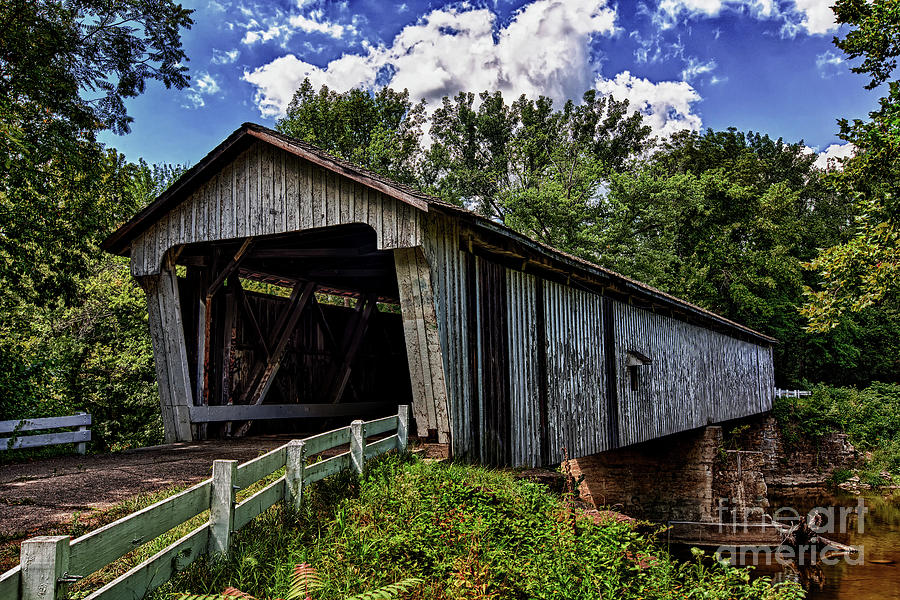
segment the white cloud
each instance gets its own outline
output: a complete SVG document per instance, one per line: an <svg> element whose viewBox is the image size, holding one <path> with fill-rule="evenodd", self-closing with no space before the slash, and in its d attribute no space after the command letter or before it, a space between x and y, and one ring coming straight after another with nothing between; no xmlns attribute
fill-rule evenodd
<svg viewBox="0 0 900 600"><path fill-rule="evenodd" d="M747 11L754 17L760 19L768 19L778 14L778 8L774 0L660 0L656 16L656 23L665 29L673 27L679 20L694 17L716 17L725 10Z"/></svg>
<svg viewBox="0 0 900 600"><path fill-rule="evenodd" d="M831 9L831 5L834 4L834 0L794 0L796 11L802 15L800 25L810 34L824 34L837 28L834 12Z"/></svg>
<svg viewBox="0 0 900 600"><path fill-rule="evenodd" d="M692 105L702 99L694 88L686 82L664 81L655 83L643 78L636 77L626 70L612 79L599 78L595 85L596 89L605 94L610 94L618 100L628 99L631 109L639 110L645 117L646 123L652 127L655 135L667 137L681 129L699 130L702 124L700 117L692 113Z"/></svg>
<svg viewBox="0 0 900 600"><path fill-rule="evenodd" d="M290 16L288 22L295 30L300 30L307 33L317 32L339 39L344 35L346 28L344 25L317 20L299 14Z"/></svg>
<svg viewBox="0 0 900 600"><path fill-rule="evenodd" d="M242 43L249 46L261 41L266 42L286 34L286 38L290 35L287 27L283 25L272 25L265 29L260 28L260 26L255 20L251 20L247 27L247 31L242 39Z"/></svg>
<svg viewBox="0 0 900 600"><path fill-rule="evenodd" d="M682 81L690 81L702 75L710 73L716 68L717 64L714 60L703 62L693 57L691 57L686 60L685 66L681 73Z"/></svg>
<svg viewBox="0 0 900 600"><path fill-rule="evenodd" d="M263 17L258 15L263 11L258 8L254 11L246 11L245 7L241 7L242 13L251 19L243 26L246 31L241 43L249 46L259 42L266 42L280 37L283 44L290 40L293 35L299 32L308 33L317 33L340 39L347 33L356 33L356 28L352 25L344 25L327 21L322 10L307 11L307 14L298 13L287 15L277 8L272 16ZM295 4L298 9L303 9L307 2L300 0ZM253 15L258 16L262 24Z"/></svg>
<svg viewBox="0 0 900 600"><path fill-rule="evenodd" d="M531 96L546 95L558 101L578 96L593 83L595 73L589 57L589 41L593 35L611 35L615 30L615 12L602 0L587 2L567 2L560 0L537 0L516 13L507 25L495 30L496 16L490 9L462 7L435 10L402 29L389 46L364 44L364 54L346 54L322 67L310 64L290 53L243 75L245 80L257 87L256 102L264 117L281 115L299 84L307 76L315 86L325 84L340 91L359 86L373 88L380 72L391 71L390 85L397 89L408 89L412 97L432 102L461 90L499 90L511 98L523 93Z"/></svg>
<svg viewBox="0 0 900 600"><path fill-rule="evenodd" d="M835 17L830 7L835 0L795 0L788 4L780 4L774 0L660 0L653 19L661 29L669 29L683 20L693 18L715 18L725 11L745 13L758 20L779 19L783 21L782 31L783 35L792 36L803 30L810 35L823 34L836 29Z"/></svg>
<svg viewBox="0 0 900 600"><path fill-rule="evenodd" d="M830 169L837 169L841 168L840 159L851 157L855 153L856 149L853 144L848 142L840 144L830 144L824 151L820 152L808 147L805 149L810 153L816 153L817 157L814 163L815 166L823 170Z"/></svg>
<svg viewBox="0 0 900 600"><path fill-rule="evenodd" d="M820 75L824 78L832 77L842 70L841 65L845 62L844 58L830 50L827 50L823 53L816 56L816 65Z"/></svg>
<svg viewBox="0 0 900 600"><path fill-rule="evenodd" d="M229 51L224 51L217 49L213 49L213 56L210 62L217 65L222 65L234 63L240 57L240 52L237 48Z"/></svg>
<svg viewBox="0 0 900 600"><path fill-rule="evenodd" d="M507 25L496 29L496 16L490 9L462 7L434 10L404 29L387 45L373 45L363 42L363 54L346 54L322 67L311 64L290 53L244 74L243 79L256 87L255 102L263 117L282 116L297 87L307 76L315 87L325 85L340 91L356 87L373 89L387 80L394 89L408 89L413 100L424 99L432 105L446 95L464 91L500 90L509 101L523 93L530 97L547 96L557 102L580 97L584 90L593 87L618 99L628 99L633 109L642 112L657 135L667 136L680 129L700 129L701 117L692 113L692 105L701 98L689 83L672 81L652 82L624 72L611 79L598 75L589 55L590 38L595 35L612 35L615 31L615 13L601 0L588 3L553 0L537 0L516 13ZM697 62L684 73L694 77L711 71L716 64Z"/></svg>
<svg viewBox="0 0 900 600"><path fill-rule="evenodd" d="M193 85L185 91L187 100L190 104L182 104L186 108L190 108L197 109L205 106L205 96L214 95L220 91L220 86L216 79L208 73L201 72L194 78Z"/></svg>

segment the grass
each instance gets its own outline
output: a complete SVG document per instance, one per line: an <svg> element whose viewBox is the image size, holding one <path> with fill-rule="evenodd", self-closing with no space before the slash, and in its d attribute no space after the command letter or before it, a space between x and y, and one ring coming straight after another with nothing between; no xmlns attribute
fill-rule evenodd
<svg viewBox="0 0 900 600"><path fill-rule="evenodd" d="M292 514L276 506L236 534L229 560L201 559L154 594L155 599L171 598L175 592L216 593L231 585L258 598L286 597L294 564L307 563L315 567L323 583L316 600L339 599L414 576L424 583L401 597L423 599L585 598L736 598L783 599L803 597L797 584L774 584L765 578L751 579L748 570L714 562L710 567L702 557L687 563L672 559L650 534L640 533L627 523L596 520L577 511L574 525L568 508L542 485L515 479L510 473L459 464L426 463L407 455L392 454L372 460L361 478L345 473L310 486L301 511Z"/></svg>
<svg viewBox="0 0 900 600"><path fill-rule="evenodd" d="M143 544L101 570L86 577L69 587L69 600L77 600L83 598L165 548L194 529L204 524L209 519L209 511L205 511L158 537ZM106 510L74 513L72 521L43 529L39 535L67 535L74 539L163 500L187 488L187 486L174 486L164 489L139 495L128 499ZM0 573L19 564L19 545L24 535L13 535L0 538ZM283 475L284 467L237 493L235 501L240 502Z"/></svg>

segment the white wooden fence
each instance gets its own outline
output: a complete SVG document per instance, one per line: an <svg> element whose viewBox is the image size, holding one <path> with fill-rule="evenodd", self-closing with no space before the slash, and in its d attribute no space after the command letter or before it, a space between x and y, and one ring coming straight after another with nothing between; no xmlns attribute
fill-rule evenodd
<svg viewBox="0 0 900 600"><path fill-rule="evenodd" d="M193 518L208 509L211 513L207 522L88 596L86 600L139 600L204 554L228 554L232 534L282 499L292 508L300 505L303 487L349 467L361 474L365 460L392 450L406 448L409 423L409 406L399 406L398 415L367 422L356 420L350 426L291 442L240 466L235 460L215 460L212 477L188 489L74 540L66 536L43 536L26 540L21 545L20 565L0 575L0 600L60 600L65 597L67 585L100 570L129 552ZM235 503L236 493L283 468L285 474L239 503ZM307 458L349 442L349 451L315 462L308 463ZM379 436L392 431L396 432L371 443L366 442L367 437Z"/></svg>
<svg viewBox="0 0 900 600"><path fill-rule="evenodd" d="M0 421L0 434L14 434L9 437L0 437L0 451L26 448L30 448L69 443L75 443L78 453L85 454L86 444L91 438L91 433L87 428L91 423L91 415L83 412L70 416L17 420ZM27 434L34 431L47 430L76 427L75 431L64 431L40 434Z"/></svg>
<svg viewBox="0 0 900 600"><path fill-rule="evenodd" d="M811 395L811 391L801 390L791 390L776 388L775 391L775 397L791 397L795 398L806 397Z"/></svg>

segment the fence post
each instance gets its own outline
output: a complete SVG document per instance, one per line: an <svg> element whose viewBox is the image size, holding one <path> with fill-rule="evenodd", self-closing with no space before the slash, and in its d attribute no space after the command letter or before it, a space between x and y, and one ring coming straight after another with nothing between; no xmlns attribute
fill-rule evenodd
<svg viewBox="0 0 900 600"><path fill-rule="evenodd" d="M76 444L76 449L77 453L82 455L86 453L86 442L80 442ZM82 425L77 427L76 431L83 431L87 430L87 425ZM84 411L80 411L75 414L88 414Z"/></svg>
<svg viewBox="0 0 900 600"><path fill-rule="evenodd" d="M354 420L350 426L351 435L350 440L351 466L357 473L361 474L363 470L365 449L365 439L364 422L361 420Z"/></svg>
<svg viewBox="0 0 900 600"><path fill-rule="evenodd" d="M20 553L22 596L23 600L55 600L64 598L66 594L66 582L62 580L67 577L69 557L70 536L41 536L26 540L21 544Z"/></svg>
<svg viewBox="0 0 900 600"><path fill-rule="evenodd" d="M228 555L231 535L233 531L235 496L234 483L236 479L238 460L215 460L213 466L210 502L210 521L208 551L213 556L217 554Z"/></svg>
<svg viewBox="0 0 900 600"><path fill-rule="evenodd" d="M285 492L285 505L294 510L298 510L301 504L304 481L305 461L305 442L301 440L292 440L287 444L286 453Z"/></svg>
<svg viewBox="0 0 900 600"><path fill-rule="evenodd" d="M400 405L398 408L398 421L397 434L398 438L397 447L401 452L406 450L408 442L409 420L409 415L410 409L409 405Z"/></svg>

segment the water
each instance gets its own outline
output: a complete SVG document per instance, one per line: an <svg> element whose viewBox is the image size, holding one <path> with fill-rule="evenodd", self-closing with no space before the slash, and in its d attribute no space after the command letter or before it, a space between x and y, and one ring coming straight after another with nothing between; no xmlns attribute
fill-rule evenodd
<svg viewBox="0 0 900 600"><path fill-rule="evenodd" d="M855 515L849 515L844 528L839 521L835 526L836 532L823 534L835 541L859 547L863 550L860 557L850 557L850 561L840 558L834 565L822 564L812 568L786 568L779 565L757 566L759 572L777 579L798 578L808 586L808 598L812 600L900 600L900 493L887 494L869 493L859 496L849 493L813 494L807 493L770 497L772 510L781 507L792 507L804 514L816 507L834 507L834 514L840 516L840 507L856 508L861 497L867 510L860 527Z"/></svg>

